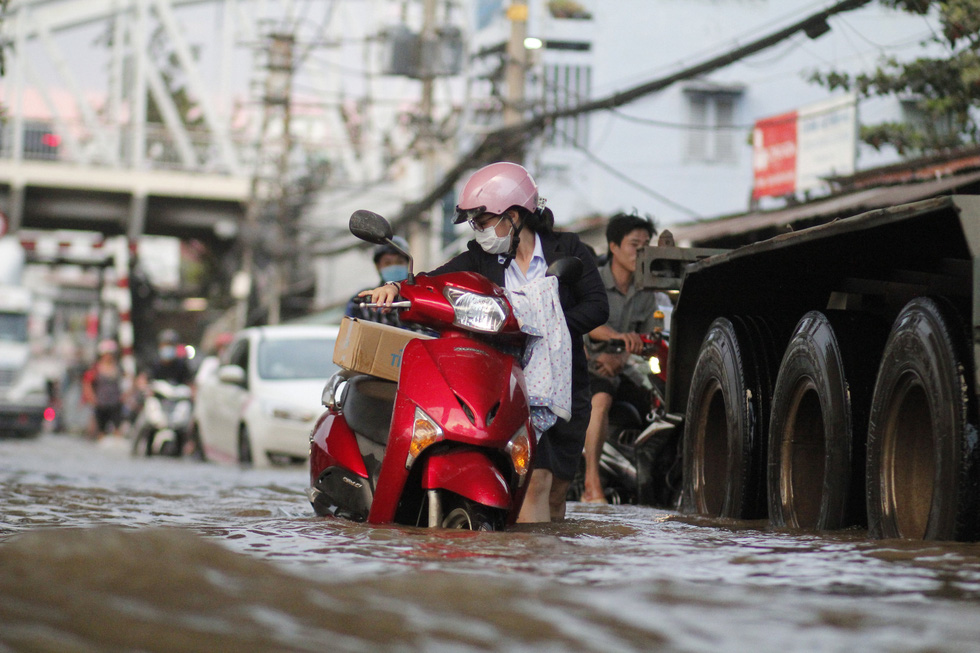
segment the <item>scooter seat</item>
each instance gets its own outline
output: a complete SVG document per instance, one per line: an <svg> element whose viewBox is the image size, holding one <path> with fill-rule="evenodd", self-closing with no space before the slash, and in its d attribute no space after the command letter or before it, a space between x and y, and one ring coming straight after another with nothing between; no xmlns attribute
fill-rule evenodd
<svg viewBox="0 0 980 653"><path fill-rule="evenodd" d="M358 375L350 378L343 402L343 412L348 425L354 432L364 436L373 442L383 445L387 444L397 388L397 383L366 375Z"/></svg>

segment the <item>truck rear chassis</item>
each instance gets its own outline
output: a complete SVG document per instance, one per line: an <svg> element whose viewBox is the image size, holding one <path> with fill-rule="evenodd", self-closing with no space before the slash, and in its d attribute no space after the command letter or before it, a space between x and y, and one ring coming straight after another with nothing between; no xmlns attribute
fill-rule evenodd
<svg viewBox="0 0 980 653"><path fill-rule="evenodd" d="M684 421L681 509L689 513L743 519L767 519L772 526L822 530L865 526L873 536L924 539L975 539L980 538L977 356L980 346L980 302L974 282L980 277L980 196L937 198L872 212L765 241L685 264L680 275L664 274L663 251L650 247L639 267L640 286L682 289L672 319L667 398L668 410Z"/></svg>

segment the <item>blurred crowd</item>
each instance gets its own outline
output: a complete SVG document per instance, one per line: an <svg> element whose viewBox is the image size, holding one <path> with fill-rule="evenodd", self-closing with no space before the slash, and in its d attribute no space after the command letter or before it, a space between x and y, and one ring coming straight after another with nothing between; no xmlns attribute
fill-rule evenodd
<svg viewBox="0 0 980 653"><path fill-rule="evenodd" d="M103 339L98 344L93 358L86 360L80 356L74 365L70 365L62 383L65 391L57 393L59 421L55 426L56 430L81 431L89 438L95 440L110 436L129 436L131 431L139 428L140 414L149 385L154 380L164 380L174 384L194 387L196 378L217 372L219 355L231 341L232 333L222 332L214 339L207 355L181 341L175 329L165 329L157 336L158 345L154 359L133 374L127 372L121 362L119 343L113 339Z"/></svg>

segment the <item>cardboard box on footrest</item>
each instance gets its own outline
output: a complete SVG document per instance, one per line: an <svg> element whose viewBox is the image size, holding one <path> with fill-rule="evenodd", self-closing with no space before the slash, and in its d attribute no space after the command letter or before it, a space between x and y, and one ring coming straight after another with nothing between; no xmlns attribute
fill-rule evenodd
<svg viewBox="0 0 980 653"><path fill-rule="evenodd" d="M395 327L348 317L343 317L333 356L333 362L343 368L375 376L394 381L398 380L404 347L411 339L418 338L430 339L430 336Z"/></svg>

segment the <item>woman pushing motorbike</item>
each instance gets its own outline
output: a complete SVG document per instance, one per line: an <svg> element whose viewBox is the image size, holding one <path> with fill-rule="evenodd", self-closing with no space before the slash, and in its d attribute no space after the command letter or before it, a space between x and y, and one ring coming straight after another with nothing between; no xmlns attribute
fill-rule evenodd
<svg viewBox="0 0 980 653"><path fill-rule="evenodd" d="M607 322L609 309L607 297L592 255L575 234L553 232L554 216L539 197L537 186L528 171L518 164L499 161L480 169L471 176L464 186L456 209L455 224L467 222L476 234L465 251L429 273L433 275L461 271L476 272L512 292L531 281L545 276L548 265L560 258L574 256L583 262L583 273L574 283L560 285L559 293L567 327L571 337L572 381L572 407L570 420L560 419L541 435L527 492L518 522L541 522L561 520L564 516L566 491L579 465L591 410L588 370L582 335ZM390 282L359 294L380 305L390 306L399 294L399 282Z"/></svg>

